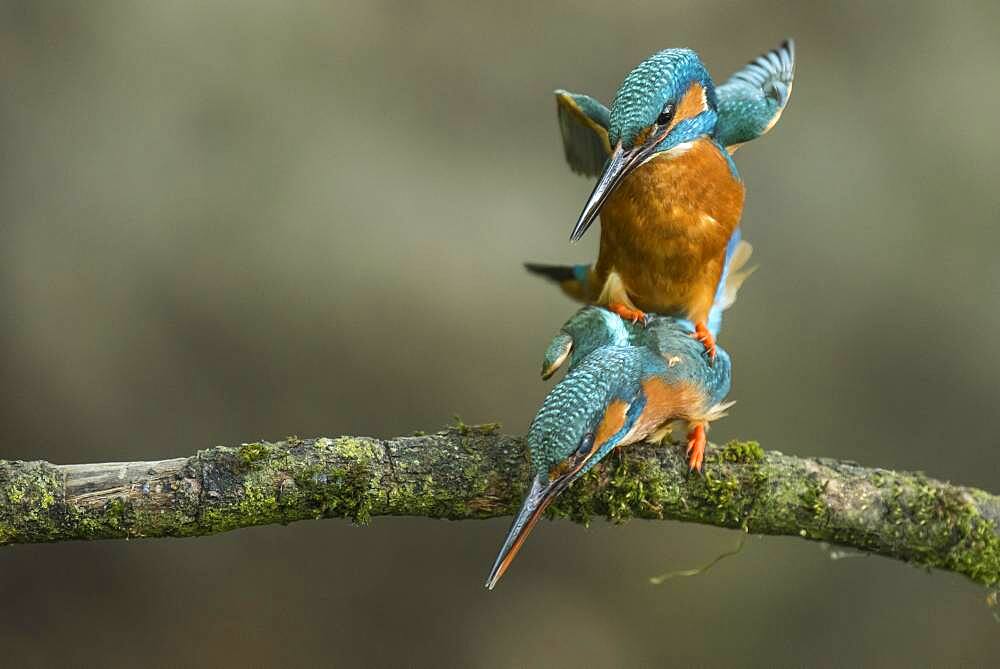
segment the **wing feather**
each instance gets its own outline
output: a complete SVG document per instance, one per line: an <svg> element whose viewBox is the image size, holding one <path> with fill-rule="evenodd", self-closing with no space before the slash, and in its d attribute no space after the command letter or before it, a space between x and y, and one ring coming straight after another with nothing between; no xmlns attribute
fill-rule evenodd
<svg viewBox="0 0 1000 669"><path fill-rule="evenodd" d="M719 118L717 123L715 135L718 142L733 151L741 144L761 136L771 129L780 117L791 95L794 73L795 49L793 40L787 40L777 48L756 58L736 73L724 84L717 88Z"/></svg>
<svg viewBox="0 0 1000 669"><path fill-rule="evenodd" d="M713 304L709 314L708 327L713 334L717 336L722 323L723 312L735 302L739 290L745 280L757 267L747 267L753 249L751 244L742 239L741 229L737 228L731 237L727 246L722 275L719 282Z"/></svg>
<svg viewBox="0 0 1000 669"><path fill-rule="evenodd" d="M574 172L595 177L600 175L611 151L608 134L609 112L606 107L589 96L576 94L557 89L556 94L558 117L566 160Z"/></svg>

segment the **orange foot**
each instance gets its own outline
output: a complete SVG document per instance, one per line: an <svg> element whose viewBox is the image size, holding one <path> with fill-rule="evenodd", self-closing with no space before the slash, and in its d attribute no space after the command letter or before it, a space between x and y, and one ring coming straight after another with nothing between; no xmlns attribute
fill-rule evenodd
<svg viewBox="0 0 1000 669"><path fill-rule="evenodd" d="M710 361L714 362L716 355L716 346L714 337L703 322L697 322L695 325L695 331L691 336L702 343L709 357Z"/></svg>
<svg viewBox="0 0 1000 669"><path fill-rule="evenodd" d="M645 323L647 316L643 311L630 307L622 303L615 302L609 305L608 309L618 315L624 320L634 323L640 322Z"/></svg>
<svg viewBox="0 0 1000 669"><path fill-rule="evenodd" d="M707 440L705 426L703 423L695 423L688 435L688 441L686 453L688 457L689 467L689 471L696 471L700 473L702 469Z"/></svg>

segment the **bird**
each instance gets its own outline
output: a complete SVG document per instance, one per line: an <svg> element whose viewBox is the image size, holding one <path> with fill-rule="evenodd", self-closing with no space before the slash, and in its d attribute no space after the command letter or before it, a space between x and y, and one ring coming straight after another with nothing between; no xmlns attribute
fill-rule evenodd
<svg viewBox="0 0 1000 669"><path fill-rule="evenodd" d="M627 75L608 108L590 96L557 90L555 94L565 157L574 172L599 178L572 231L571 240L578 241L600 214L601 234L599 255L595 265L563 266L526 263L527 270L558 282L567 295L582 302L601 305L631 322L645 322L648 312L680 316L694 325L691 335L702 343L711 360L715 357L715 334L709 323L714 297L729 259L738 251L745 188L731 156L742 144L768 132L777 122L789 101L794 77L795 47L790 39L752 61L717 88L697 54L689 49L667 49L650 56Z"/></svg>
<svg viewBox="0 0 1000 669"><path fill-rule="evenodd" d="M543 380L551 377L568 362L569 371L544 400L528 430L527 440L533 473L531 487L503 543L485 584L491 591L507 569L530 532L552 500L611 452L644 440L663 444L678 423L687 423L687 454L689 471L702 472L709 423L724 416L734 402L726 401L731 382L731 359L725 350L717 346L715 362L708 364L702 355L702 345L690 336L694 326L684 318L654 315L641 325L627 321L607 309L593 305L580 308L562 327L544 351L541 372ZM745 267L753 248L736 233L732 239L710 312L709 325L717 335L726 309L733 305L743 283L752 270Z"/></svg>
<svg viewBox="0 0 1000 669"><path fill-rule="evenodd" d="M676 420L687 421L691 428L688 441L689 467L698 470L702 468L708 423L723 416L731 403L724 402L730 388L731 364L729 355L719 346L714 364L707 363L700 343L691 337L688 329L676 318L656 316L643 326L628 323L603 308L588 305L571 318L547 350L545 366L559 366L558 359L570 359L570 370L546 397L527 433L533 474L530 489L504 541L485 584L491 591L509 566L538 519L557 496L614 450L643 440L663 440ZM563 342L569 338L572 355Z"/></svg>

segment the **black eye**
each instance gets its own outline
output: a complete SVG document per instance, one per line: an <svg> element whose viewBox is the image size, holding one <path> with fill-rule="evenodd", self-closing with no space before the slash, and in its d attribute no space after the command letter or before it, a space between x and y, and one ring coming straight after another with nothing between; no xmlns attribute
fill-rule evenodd
<svg viewBox="0 0 1000 669"><path fill-rule="evenodd" d="M656 123L660 126L667 126L673 118L675 110L674 105L667 103L664 107L657 119Z"/></svg>
<svg viewBox="0 0 1000 669"><path fill-rule="evenodd" d="M581 440L576 453L581 456L589 454L593 447L594 435L593 433L587 433Z"/></svg>

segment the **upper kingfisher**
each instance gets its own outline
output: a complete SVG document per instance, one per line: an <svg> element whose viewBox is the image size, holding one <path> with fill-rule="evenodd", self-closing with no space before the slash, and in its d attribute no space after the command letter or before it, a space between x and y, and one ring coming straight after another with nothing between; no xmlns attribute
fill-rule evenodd
<svg viewBox="0 0 1000 669"><path fill-rule="evenodd" d="M609 109L592 97L556 90L558 116L567 161L574 172L600 177L572 230L571 241L579 240L599 214L602 220L599 257L595 266L564 267L527 264L529 270L559 282L570 297L605 306L630 321L646 320L646 311L685 317L693 323L694 335L714 360L715 339L708 324L713 298L739 229L745 189L730 155L742 144L766 133L775 125L790 98L794 70L794 46L791 39L754 60L717 89L695 51L671 48L652 55L630 72L618 90Z"/></svg>

